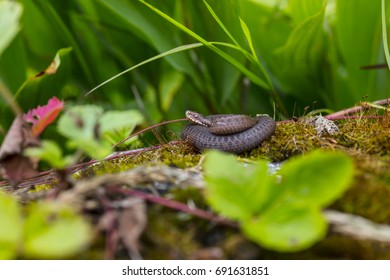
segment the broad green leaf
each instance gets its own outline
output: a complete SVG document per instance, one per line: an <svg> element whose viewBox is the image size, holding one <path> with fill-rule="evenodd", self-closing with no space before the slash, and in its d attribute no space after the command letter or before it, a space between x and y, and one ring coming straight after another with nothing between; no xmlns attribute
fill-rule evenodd
<svg viewBox="0 0 390 280"><path fill-rule="evenodd" d="M144 6L137 1L105 0L98 1L105 6L111 11L115 13L118 17L124 20L127 25L125 27L133 31L138 37L154 47L159 53L172 49L180 45L184 45L184 42L178 41L179 37L175 35L171 28L164 23L161 22L159 18ZM193 76L195 76L194 68L191 64L187 55L183 53L175 56L166 57L167 61L176 69L183 73Z"/></svg>
<svg viewBox="0 0 390 280"><path fill-rule="evenodd" d="M125 128L129 129L129 133L131 133L133 129L144 121L144 119L142 115L139 111L135 110L129 110L127 111L110 111L106 112L100 117L99 121L100 127L99 127L101 134Z"/></svg>
<svg viewBox="0 0 390 280"><path fill-rule="evenodd" d="M50 166L57 169L61 169L65 167L71 163L71 157L64 157L61 149L57 143L53 141L47 140L43 140L40 147L32 148L27 148L24 152L25 155L29 157L34 157L44 161L48 162Z"/></svg>
<svg viewBox="0 0 390 280"><path fill-rule="evenodd" d="M130 110L126 111L111 111L105 112L99 121L100 126L100 132L103 140L113 145L129 136L133 131L136 126L142 123L144 119L142 115L139 111L135 110ZM134 137L125 142L128 144L138 139Z"/></svg>
<svg viewBox="0 0 390 280"><path fill-rule="evenodd" d="M278 60L284 70L284 83L289 86L294 94L300 95L300 91L308 91L312 92L314 87L318 85L318 67L320 67L323 58L324 46L324 37L323 22L325 9L308 18L298 25L291 33L285 45L276 51L276 55L280 58ZM309 98L311 96L303 96Z"/></svg>
<svg viewBox="0 0 390 280"><path fill-rule="evenodd" d="M16 199L0 192L0 259L11 259L15 257L17 253L21 240L23 230L22 229L22 219L20 209L18 203Z"/></svg>
<svg viewBox="0 0 390 280"><path fill-rule="evenodd" d="M59 120L58 125L58 129L61 134L71 139L75 139L79 138L86 139L95 139L99 136L96 134L98 123L100 118L103 114L103 109L100 107L92 105L81 105L77 106L74 106L65 111Z"/></svg>
<svg viewBox="0 0 390 280"><path fill-rule="evenodd" d="M284 190L278 199L281 204L291 201L299 201L308 205L315 205L322 208L340 197L349 186L353 179L354 167L352 159L344 153L318 150L309 154L288 160L278 173L281 177L280 182L275 186L282 185Z"/></svg>
<svg viewBox="0 0 390 280"><path fill-rule="evenodd" d="M286 204L255 217L244 221L241 226L244 233L249 238L269 249L286 252L291 252L305 249L311 246L316 242L322 239L326 235L327 225L325 219L317 208L303 207L290 204Z"/></svg>
<svg viewBox="0 0 390 280"><path fill-rule="evenodd" d="M3 52L14 38L20 29L19 22L22 12L23 8L21 4L13 1L0 1L0 39L1 37L0 44L0 57Z"/></svg>
<svg viewBox="0 0 390 280"><path fill-rule="evenodd" d="M347 78L347 88L335 92L335 96L338 108L344 108L361 100L363 96L367 96L368 100L374 100L384 98L388 95L388 84L378 83L381 75L388 74L378 71L362 71L361 67L372 64L383 63L383 54L380 23L381 23L381 1L377 0L373 1L336 0L335 39L336 47L338 51L337 55L341 55L340 61L340 65L336 65L334 71L340 76L340 69L344 74L341 78ZM388 75L383 77L388 80Z"/></svg>
<svg viewBox="0 0 390 280"><path fill-rule="evenodd" d="M205 181L207 185L206 190L207 199L212 207L227 217L234 219L246 219L259 212L262 207L263 201L267 196L265 187L273 177L267 175L268 166L266 162L262 161L252 165L245 166L241 163L237 162L233 156L224 154L217 151L211 151L206 154L204 166L206 173Z"/></svg>
<svg viewBox="0 0 390 280"><path fill-rule="evenodd" d="M25 224L25 236L24 253L28 256L36 258L67 258L83 250L89 244L92 233L90 227L82 217L78 215L66 206L51 203L40 203L30 207Z"/></svg>
<svg viewBox="0 0 390 280"><path fill-rule="evenodd" d="M75 106L66 111L61 117L58 122L58 131L63 135L70 139L73 147L83 150L89 155L98 159L101 159L108 155L111 151L111 146L109 143L101 141L101 136L99 132L100 119L103 113L103 109L100 107L92 105L86 105L84 106Z"/></svg>

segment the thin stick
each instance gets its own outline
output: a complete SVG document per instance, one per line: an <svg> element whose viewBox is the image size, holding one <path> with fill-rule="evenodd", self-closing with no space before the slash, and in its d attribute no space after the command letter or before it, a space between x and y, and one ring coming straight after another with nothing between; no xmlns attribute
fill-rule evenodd
<svg viewBox="0 0 390 280"><path fill-rule="evenodd" d="M327 119L332 120L343 118L345 116L351 114L355 114L362 111L367 110L370 108L367 104L362 104L364 105L361 105L350 108L336 112L332 114L326 116ZM373 102L372 103L376 105L383 105L381 106L389 105L390 103L390 98L385 98L387 99L384 99Z"/></svg>

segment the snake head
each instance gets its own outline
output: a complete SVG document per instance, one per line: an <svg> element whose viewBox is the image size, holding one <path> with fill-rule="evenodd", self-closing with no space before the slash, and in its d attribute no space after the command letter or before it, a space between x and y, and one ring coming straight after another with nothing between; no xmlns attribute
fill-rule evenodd
<svg viewBox="0 0 390 280"><path fill-rule="evenodd" d="M209 127L211 124L210 120L209 120L205 117L199 113L193 111L187 110L185 113L185 114L189 121L195 124L201 125L204 126Z"/></svg>

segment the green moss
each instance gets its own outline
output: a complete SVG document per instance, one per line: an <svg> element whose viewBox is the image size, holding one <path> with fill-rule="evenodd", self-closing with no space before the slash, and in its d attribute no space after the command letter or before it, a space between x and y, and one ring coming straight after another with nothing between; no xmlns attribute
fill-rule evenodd
<svg viewBox="0 0 390 280"><path fill-rule="evenodd" d="M353 148L360 151L360 152L372 155L375 154L384 156L389 155L390 147L390 114L383 116L377 116L373 115L366 118L352 119L341 121L339 125L341 133L339 133L336 139L341 146L347 148ZM371 117L379 117L377 118L369 118Z"/></svg>
<svg viewBox="0 0 390 280"><path fill-rule="evenodd" d="M308 151L310 151L321 146L321 139L317 136L314 128L307 123L300 121L298 122L283 122L278 124L276 128L275 133L271 138L266 141L258 148L252 151L249 155L252 159L263 158L267 158L273 161L284 161L292 156L302 154Z"/></svg>
<svg viewBox="0 0 390 280"><path fill-rule="evenodd" d="M335 203L332 208L345 212L359 215L367 218L373 221L381 223L390 223L390 194L389 161L386 162L382 157L374 155L360 154L355 154L354 156L356 168L356 173L354 181L351 187L344 195L344 196Z"/></svg>
<svg viewBox="0 0 390 280"><path fill-rule="evenodd" d="M35 185L31 188L29 190L30 193L35 192L37 192L49 190L53 188L57 183L57 181L52 181L54 182L43 184L39 184Z"/></svg>
<svg viewBox="0 0 390 280"><path fill-rule="evenodd" d="M79 171L75 174L75 178L77 179L101 175L109 173L118 173L132 168L139 165L152 165L158 163L163 163L167 165L182 168L188 168L197 165L201 157L201 155L192 151L190 147L183 143L179 142L180 143L167 144L155 149L148 150L148 149L132 154L120 156L114 159L102 161L89 166Z"/></svg>

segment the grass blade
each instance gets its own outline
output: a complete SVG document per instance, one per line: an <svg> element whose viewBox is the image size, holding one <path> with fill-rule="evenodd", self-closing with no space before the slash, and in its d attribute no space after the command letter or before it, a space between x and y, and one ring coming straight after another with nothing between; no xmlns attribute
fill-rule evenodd
<svg viewBox="0 0 390 280"><path fill-rule="evenodd" d="M159 54L155 56L145 60L121 72L115 75L102 83L95 87L85 94L85 96L86 96L108 83L122 75L131 71L139 67L148 63L167 56L173 54L191 49L192 49L203 46L203 44L201 43L194 43L192 44L184 45L170 50Z"/></svg>
<svg viewBox="0 0 390 280"><path fill-rule="evenodd" d="M230 32L229 31L211 7L206 0L203 0L203 2L209 11L212 16L219 25L228 36L233 42L234 44L240 48L242 48L241 47Z"/></svg>
<svg viewBox="0 0 390 280"><path fill-rule="evenodd" d="M222 57L230 63L251 80L258 85L262 87L267 90L270 90L272 86L268 82L261 78L253 72L247 69L247 67L225 52L220 49L216 47L210 42L206 40L185 26L161 11L155 7L148 3L143 0L137 0L165 19L190 36L197 40L216 53Z"/></svg>
<svg viewBox="0 0 390 280"><path fill-rule="evenodd" d="M382 5L381 7L382 18L381 16L382 22L382 32L383 44L387 65L390 71L390 54L388 45L387 30L386 17L385 0L383 0L381 1Z"/></svg>

